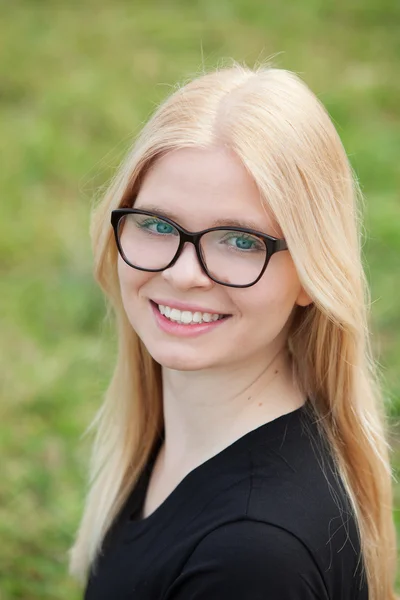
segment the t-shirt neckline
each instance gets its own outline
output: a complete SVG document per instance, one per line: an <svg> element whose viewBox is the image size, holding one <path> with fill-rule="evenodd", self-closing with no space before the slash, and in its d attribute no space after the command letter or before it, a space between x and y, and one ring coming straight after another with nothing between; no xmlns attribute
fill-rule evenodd
<svg viewBox="0 0 400 600"><path fill-rule="evenodd" d="M267 444L279 437L283 440L289 425L294 425L300 423L302 415L306 412L308 404L307 400L303 405L270 421L266 422L247 432L217 453L190 471L177 485L159 506L146 518L132 519L142 508L148 484L153 466L163 439L160 437L135 487L127 501L125 509L124 525L131 534L138 534L143 532L159 521L166 520L187 496L192 485L192 490L200 489L214 478L220 474L224 463L229 456L230 461L234 462L235 458L256 444L262 443Z"/></svg>

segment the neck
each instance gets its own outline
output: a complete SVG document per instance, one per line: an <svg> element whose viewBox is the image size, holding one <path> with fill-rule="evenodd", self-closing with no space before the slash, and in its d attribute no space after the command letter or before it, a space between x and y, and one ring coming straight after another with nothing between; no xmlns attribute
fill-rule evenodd
<svg viewBox="0 0 400 600"><path fill-rule="evenodd" d="M161 469L167 473L188 472L232 443L247 432L259 426L299 407L305 402L293 380L290 361L286 349L281 348L266 361L264 356L258 361L253 357L247 363L208 371L186 372L163 369L163 400L165 439L160 455Z"/></svg>

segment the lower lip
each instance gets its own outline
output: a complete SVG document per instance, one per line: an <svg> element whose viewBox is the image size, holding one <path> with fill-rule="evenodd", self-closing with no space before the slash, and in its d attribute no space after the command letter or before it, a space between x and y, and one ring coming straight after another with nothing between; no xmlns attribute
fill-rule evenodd
<svg viewBox="0 0 400 600"><path fill-rule="evenodd" d="M150 305L158 325L164 332L178 336L187 337L193 337L200 334L208 332L218 327L229 319L229 316L219 320L208 323L194 324L184 325L171 321L161 314L156 305L150 300Z"/></svg>

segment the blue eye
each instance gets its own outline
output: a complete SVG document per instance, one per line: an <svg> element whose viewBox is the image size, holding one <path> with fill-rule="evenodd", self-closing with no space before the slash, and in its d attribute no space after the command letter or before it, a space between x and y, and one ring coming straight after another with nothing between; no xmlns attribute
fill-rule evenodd
<svg viewBox="0 0 400 600"><path fill-rule="evenodd" d="M159 219L153 218L149 218L139 224L140 228L145 229L153 233L164 235L172 234L177 233L174 227L168 223Z"/></svg>
<svg viewBox="0 0 400 600"><path fill-rule="evenodd" d="M227 246L228 245L232 247L237 250L248 251L266 250L260 240L248 234L242 234L239 232L232 232L224 237L222 241L224 242L228 242Z"/></svg>

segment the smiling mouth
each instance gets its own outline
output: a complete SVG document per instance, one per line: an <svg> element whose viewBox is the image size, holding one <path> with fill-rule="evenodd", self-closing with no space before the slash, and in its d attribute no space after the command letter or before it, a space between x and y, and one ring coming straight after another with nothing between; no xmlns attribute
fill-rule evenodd
<svg viewBox="0 0 400 600"><path fill-rule="evenodd" d="M150 300L152 304L158 311L163 316L170 321L178 324L191 326L206 323L210 323L228 318L233 315L225 314L211 313L196 311L180 310L176 308L155 303L154 301Z"/></svg>

